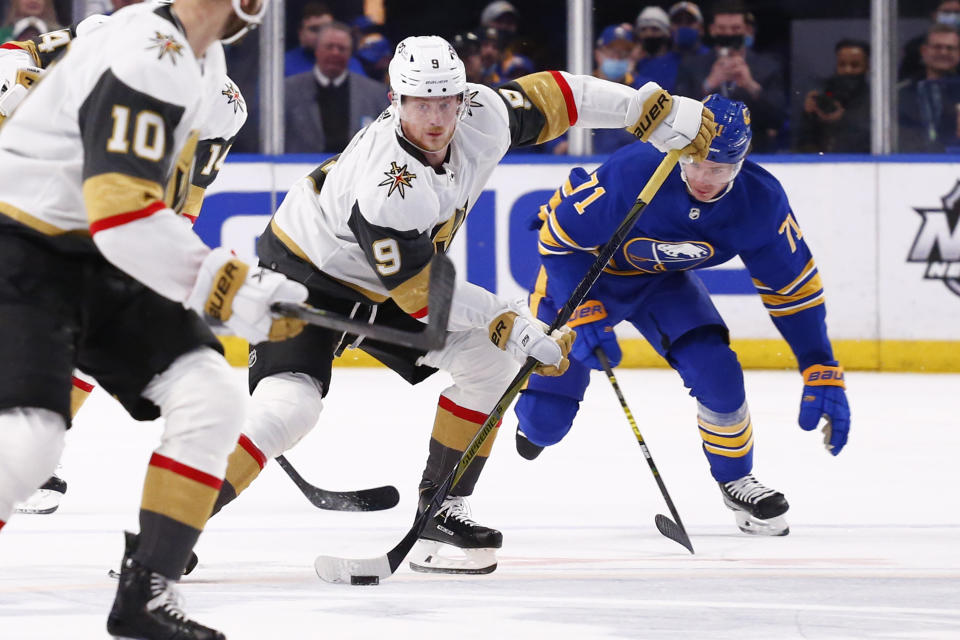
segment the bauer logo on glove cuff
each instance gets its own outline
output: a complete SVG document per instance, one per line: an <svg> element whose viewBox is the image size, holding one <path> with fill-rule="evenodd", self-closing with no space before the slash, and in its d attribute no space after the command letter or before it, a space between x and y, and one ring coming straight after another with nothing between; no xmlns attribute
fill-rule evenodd
<svg viewBox="0 0 960 640"><path fill-rule="evenodd" d="M246 264L236 259L230 259L218 271L214 278L212 289L204 307L205 313L213 318L222 322L228 321L232 314L232 302L240 288L245 282L249 268Z"/></svg>
<svg viewBox="0 0 960 640"><path fill-rule="evenodd" d="M841 366L814 365L803 371L804 384L810 386L837 386L845 388L844 377L844 372Z"/></svg>
<svg viewBox="0 0 960 640"><path fill-rule="evenodd" d="M643 107L643 112L635 124L629 129L632 134L644 141L647 141L651 132L663 121L670 112L672 108L673 99L671 95L662 89L646 100Z"/></svg>

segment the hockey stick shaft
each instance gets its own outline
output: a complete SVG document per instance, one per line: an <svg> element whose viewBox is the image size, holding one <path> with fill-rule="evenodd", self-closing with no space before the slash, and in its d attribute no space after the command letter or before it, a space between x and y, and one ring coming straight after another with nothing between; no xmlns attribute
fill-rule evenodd
<svg viewBox="0 0 960 640"><path fill-rule="evenodd" d="M679 531L674 531L672 527L668 529L670 535L658 524L658 529L667 536L687 548L693 553L693 548L683 524L650 452L640 431L637 423L628 405L616 378L608 358L602 348L598 347L593 351L600 362L607 377L619 401L627 420L631 427L655 480ZM681 535L680 540L673 536L677 533Z"/></svg>
<svg viewBox="0 0 960 640"><path fill-rule="evenodd" d="M382 579L391 576L403 561L424 530L428 521L436 514L443 500L460 479L529 377L538 362L532 358L528 358L464 451L456 467L431 494L427 507L420 513L403 539L384 555L365 559L347 559L321 555L315 562L315 568L321 579L330 582L349 583L352 575L376 575ZM646 206L650 202L679 160L680 152L675 150L667 154L640 193L630 211L614 232L611 238L600 250L595 260L553 322L548 333L565 324L583 300L612 256L618 249Z"/></svg>
<svg viewBox="0 0 960 640"><path fill-rule="evenodd" d="M449 258L444 254L437 254L432 259L430 266L430 280L428 296L428 321L423 331L407 331L384 325L373 324L326 310L312 307L306 304L286 303L275 303L271 308L272 312L285 316L299 319L316 326L365 336L369 339L391 343L426 351L441 349L445 343L449 316L455 278L455 270Z"/></svg>
<svg viewBox="0 0 960 640"><path fill-rule="evenodd" d="M280 455L275 460L308 500L317 508L338 511L376 511L390 509L399 504L399 493L396 488L390 485L351 491L334 491L322 489L307 482L284 456Z"/></svg>

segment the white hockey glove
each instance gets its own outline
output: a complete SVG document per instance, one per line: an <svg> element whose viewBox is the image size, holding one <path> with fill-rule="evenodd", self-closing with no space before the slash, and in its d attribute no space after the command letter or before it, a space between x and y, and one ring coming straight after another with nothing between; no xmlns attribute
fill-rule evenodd
<svg viewBox="0 0 960 640"><path fill-rule="evenodd" d="M183 305L196 311L210 324L221 323L238 335L245 338L253 345L267 340L276 341L292 337L300 333L305 324L302 320L277 316L271 313L270 308L273 303L282 302L302 303L306 300L308 293L306 287L285 277L281 274L262 267L251 267L222 247L210 252L204 260L192 291Z"/></svg>
<svg viewBox="0 0 960 640"><path fill-rule="evenodd" d="M545 333L547 326L538 320L521 315L511 309L498 315L489 325L490 337L494 345L509 352L521 362L530 356L542 363L534 369L535 373L546 376L561 376L569 366L568 356L576 335L570 328L565 326L549 335Z"/></svg>
<svg viewBox="0 0 960 640"><path fill-rule="evenodd" d="M9 117L27 95L30 87L39 79L43 72L40 68L30 66L17 68L12 78L5 78L0 86L0 118Z"/></svg>
<svg viewBox="0 0 960 640"><path fill-rule="evenodd" d="M632 134L663 152L679 149L695 162L703 161L709 152L709 145L716 132L713 114L698 101L680 96L673 96L653 82L648 82L637 90L628 109L625 120L626 127Z"/></svg>

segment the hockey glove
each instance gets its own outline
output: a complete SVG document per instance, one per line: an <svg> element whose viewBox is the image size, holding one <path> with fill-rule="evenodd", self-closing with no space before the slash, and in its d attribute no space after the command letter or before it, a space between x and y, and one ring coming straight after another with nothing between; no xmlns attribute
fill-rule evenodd
<svg viewBox="0 0 960 640"><path fill-rule="evenodd" d="M679 96L672 96L653 82L648 82L637 90L627 112L626 127L629 132L663 152L679 149L696 163L704 160L709 152L709 145L717 131L712 112L696 100Z"/></svg>
<svg viewBox="0 0 960 640"><path fill-rule="evenodd" d="M494 345L509 352L521 362L530 356L542 363L533 370L538 374L551 377L562 375L569 366L568 356L577 334L567 327L556 330L550 335L545 334L547 326L538 320L526 317L511 310L500 314L489 324L490 338Z"/></svg>
<svg viewBox="0 0 960 640"><path fill-rule="evenodd" d="M571 351L571 356L586 366L598 370L603 370L603 366L595 354L596 348L601 348L608 358L611 367L616 367L622 359L622 353L617 341L614 331L614 327L608 322L606 312L602 303L598 301L586 301L574 311L572 318L568 325L576 328L577 334L577 339Z"/></svg>
<svg viewBox="0 0 960 640"><path fill-rule="evenodd" d="M833 361L822 365L813 365L803 371L804 386L799 415L799 426L805 430L815 430L821 418L826 419L823 430L825 447L833 455L838 455L846 443L849 429L850 415L845 389L843 368Z"/></svg>
<svg viewBox="0 0 960 640"><path fill-rule="evenodd" d="M184 306L197 311L210 325L222 324L254 345L267 340L275 341L293 337L301 332L305 324L302 320L277 316L271 313L270 306L277 302L301 303L307 299L308 291L303 285L288 279L281 274L261 267L251 267L222 247L210 252L202 264L194 287Z"/></svg>

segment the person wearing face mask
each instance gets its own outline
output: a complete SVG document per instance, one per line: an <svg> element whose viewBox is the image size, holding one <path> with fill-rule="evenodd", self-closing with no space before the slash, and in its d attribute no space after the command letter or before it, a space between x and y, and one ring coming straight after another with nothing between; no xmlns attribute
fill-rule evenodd
<svg viewBox="0 0 960 640"><path fill-rule="evenodd" d="M908 41L904 48L904 55L898 70L898 81L918 81L926 78L926 67L924 63L921 50L926 39L926 32ZM955 29L960 29L960 0L944 0L937 2L931 14L931 19L934 24L946 25Z"/></svg>
<svg viewBox="0 0 960 640"><path fill-rule="evenodd" d="M631 53L635 45L633 28L628 24L610 25L603 29L596 43L595 56L596 68L593 76L637 88L644 83L637 84L637 80L632 70L633 63ZM636 140L634 136L624 129L595 129L592 134L593 142L593 151L598 154L608 154Z"/></svg>
<svg viewBox="0 0 960 640"><path fill-rule="evenodd" d="M670 27L674 51L681 56L709 53L709 48L702 43L703 31L703 18L701 10L695 2L682 1L676 3L670 7L668 12L670 23Z"/></svg>
<svg viewBox="0 0 960 640"><path fill-rule="evenodd" d="M844 38L835 45L836 62L834 75L822 81L820 87L807 93L804 100L804 113L798 140L798 152L825 152L870 153L870 97L867 76L869 68L869 43Z"/></svg>
<svg viewBox="0 0 960 640"><path fill-rule="evenodd" d="M654 81L669 90L675 86L680 55L671 50L670 24L668 16L663 10L655 6L648 6L641 11L636 20L636 35L640 50L640 58L635 66L637 78L643 81Z"/></svg>
<svg viewBox="0 0 960 640"><path fill-rule="evenodd" d="M702 97L714 93L746 103L753 115L753 142L757 153L774 152L780 149L779 136L784 127L786 98L783 82L783 71L779 61L772 57L756 53L745 46L745 37L748 31L746 9L740 0L729 0L715 5L708 31L713 46L709 53L688 57L680 63L677 76L676 90L682 94Z"/></svg>

